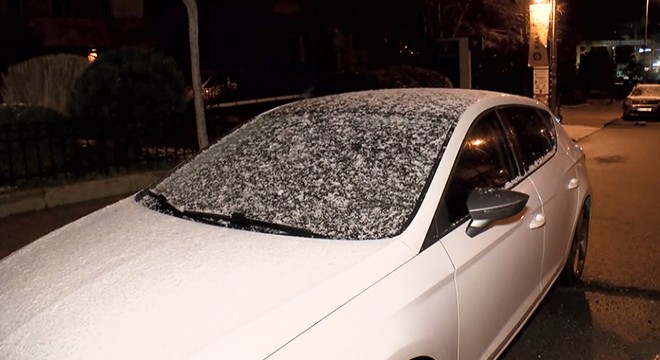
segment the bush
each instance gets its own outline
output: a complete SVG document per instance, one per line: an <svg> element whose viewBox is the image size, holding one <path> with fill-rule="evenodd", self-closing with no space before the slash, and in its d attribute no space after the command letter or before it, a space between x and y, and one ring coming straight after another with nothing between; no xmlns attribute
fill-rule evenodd
<svg viewBox="0 0 660 360"><path fill-rule="evenodd" d="M391 66L391 67L371 69L339 73L333 75L329 78L321 81L317 95L353 91L389 88L437 87L447 88L451 88L452 84L446 75L433 70L419 67L407 66Z"/></svg>
<svg viewBox="0 0 660 360"><path fill-rule="evenodd" d="M74 84L89 65L87 59L80 56L65 54L43 56L36 57L8 68L7 75L3 75L3 85L0 90L4 101L10 104L23 104L51 109L66 115L69 111Z"/></svg>
<svg viewBox="0 0 660 360"><path fill-rule="evenodd" d="M130 47L126 47L100 54L96 60L76 83L71 110L73 116L92 118L114 121L127 121L144 120L151 117L164 118L183 112L185 105L184 95L185 87L183 76L174 60L164 55L149 49Z"/></svg>
<svg viewBox="0 0 660 360"><path fill-rule="evenodd" d="M48 108L37 106L31 106L19 104L13 105L0 105L0 125L7 124L41 122L62 121L68 118L54 110Z"/></svg>
<svg viewBox="0 0 660 360"><path fill-rule="evenodd" d="M396 88L429 87L436 87L449 88L453 87L451 81L443 74L436 71L420 67L406 66L393 66L387 68L371 70L366 72L366 75L371 78L376 85L382 87Z"/></svg>

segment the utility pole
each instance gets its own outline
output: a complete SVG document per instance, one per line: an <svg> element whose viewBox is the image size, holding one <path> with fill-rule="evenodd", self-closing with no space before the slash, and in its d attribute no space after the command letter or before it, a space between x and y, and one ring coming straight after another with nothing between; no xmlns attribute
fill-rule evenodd
<svg viewBox="0 0 660 360"><path fill-rule="evenodd" d="M554 114L558 115L557 82L558 69L557 54L557 44L556 21L556 0L551 0L551 28L552 40L550 48L550 89L549 108Z"/></svg>
<svg viewBox="0 0 660 360"><path fill-rule="evenodd" d="M183 0L188 12L189 32L189 36L191 63L192 77L193 97L195 108L197 135L199 150L208 146L208 135L206 125L204 109L204 104L201 92L201 77L199 55L198 17L197 5L196 0Z"/></svg>
<svg viewBox="0 0 660 360"><path fill-rule="evenodd" d="M647 56L648 50L648 29L649 7L649 0L647 0L646 3L645 22L644 43L643 55L644 63L644 68L649 67L650 67L650 64L648 64L648 54Z"/></svg>

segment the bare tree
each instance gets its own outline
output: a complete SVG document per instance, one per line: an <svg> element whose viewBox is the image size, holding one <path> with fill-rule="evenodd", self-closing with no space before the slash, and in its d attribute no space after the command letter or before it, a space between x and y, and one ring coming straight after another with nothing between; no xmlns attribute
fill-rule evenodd
<svg viewBox="0 0 660 360"><path fill-rule="evenodd" d="M198 16L197 5L196 0L183 0L188 12L189 32L189 37L191 61L192 79L193 95L195 110L198 145L201 150L208 145L208 135L206 125L204 109L204 104L201 92L201 79L199 55Z"/></svg>
<svg viewBox="0 0 660 360"><path fill-rule="evenodd" d="M527 23L527 11L528 1L520 0L425 0L425 17L424 22L427 36L432 38L476 36L482 36L484 48L500 48L504 49L523 44L525 40L524 36Z"/></svg>

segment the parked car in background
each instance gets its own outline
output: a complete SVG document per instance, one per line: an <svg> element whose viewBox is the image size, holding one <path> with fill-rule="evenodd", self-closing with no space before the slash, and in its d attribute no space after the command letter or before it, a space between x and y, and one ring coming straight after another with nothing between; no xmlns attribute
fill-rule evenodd
<svg viewBox="0 0 660 360"><path fill-rule="evenodd" d="M548 108L529 98L478 90L427 88L409 88L355 92L301 100L263 113L222 138L148 188L51 233L0 261L0 358L7 359L366 359L480 359L497 357L512 340L557 279L572 285L580 280L586 255L591 211L591 190L582 150L571 140Z"/></svg>
<svg viewBox="0 0 660 360"><path fill-rule="evenodd" d="M633 87L630 93L623 102L623 120L630 120L643 118L647 119L651 118L660 119L660 84L639 83Z"/></svg>

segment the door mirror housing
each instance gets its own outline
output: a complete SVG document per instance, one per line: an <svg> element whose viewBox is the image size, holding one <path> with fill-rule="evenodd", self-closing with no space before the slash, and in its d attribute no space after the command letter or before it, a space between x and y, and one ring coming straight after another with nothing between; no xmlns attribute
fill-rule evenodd
<svg viewBox="0 0 660 360"><path fill-rule="evenodd" d="M471 219L466 232L468 236L473 237L488 229L491 225L497 221L505 219L515 215L523 210L529 198L529 195L515 191L500 189L490 189L478 188L470 192L467 199L467 206Z"/></svg>

